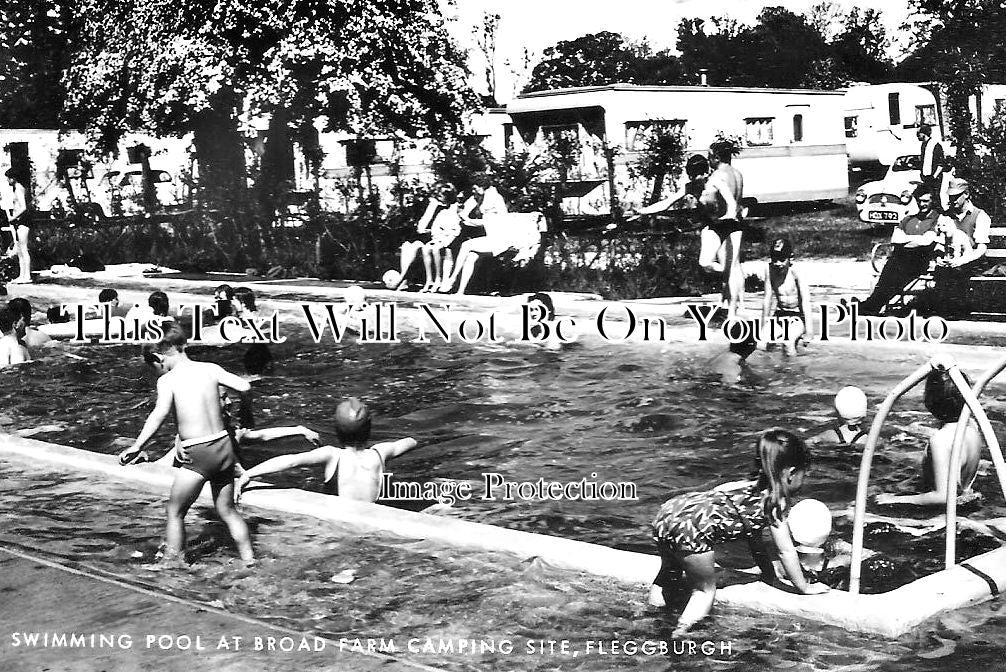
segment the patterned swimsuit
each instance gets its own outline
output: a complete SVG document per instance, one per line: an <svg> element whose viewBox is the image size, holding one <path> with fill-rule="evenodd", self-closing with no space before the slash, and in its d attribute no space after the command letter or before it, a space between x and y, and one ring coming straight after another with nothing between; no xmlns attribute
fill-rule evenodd
<svg viewBox="0 0 1006 672"><path fill-rule="evenodd" d="M750 482L736 489L695 492L676 496L663 504L652 524L653 535L662 556L668 553L684 554L701 553L711 551L713 545L753 535L767 527L764 506L768 492L757 487L756 483Z"/></svg>

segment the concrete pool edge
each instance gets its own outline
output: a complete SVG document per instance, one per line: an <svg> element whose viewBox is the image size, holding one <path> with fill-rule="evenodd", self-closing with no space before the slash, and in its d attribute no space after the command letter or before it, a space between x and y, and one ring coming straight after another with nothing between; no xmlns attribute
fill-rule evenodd
<svg viewBox="0 0 1006 672"><path fill-rule="evenodd" d="M266 488L246 492L242 505L312 517L363 531L377 531L403 538L429 540L471 550L509 553L524 560L537 559L560 569L577 571L633 584L649 584L659 568L658 556L614 549L594 544L359 502L299 490ZM718 590L717 600L722 604L770 613L804 618L860 632L897 637L940 612L978 604L1006 590L1006 546L972 558L965 563L918 580L887 593L855 596L840 591L814 596L802 596L778 590L760 582L731 586ZM0 453L29 461L41 461L104 474L116 480L156 487L159 494L167 491L173 478L171 468L154 464L120 467L115 456L0 433Z"/></svg>

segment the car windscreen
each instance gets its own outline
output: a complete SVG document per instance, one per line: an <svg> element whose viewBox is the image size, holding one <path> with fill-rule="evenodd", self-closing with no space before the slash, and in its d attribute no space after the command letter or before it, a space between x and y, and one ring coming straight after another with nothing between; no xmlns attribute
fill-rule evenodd
<svg viewBox="0 0 1006 672"><path fill-rule="evenodd" d="M917 155L905 155L897 158L892 166L892 171L898 172L903 171L907 171L920 170L920 157Z"/></svg>

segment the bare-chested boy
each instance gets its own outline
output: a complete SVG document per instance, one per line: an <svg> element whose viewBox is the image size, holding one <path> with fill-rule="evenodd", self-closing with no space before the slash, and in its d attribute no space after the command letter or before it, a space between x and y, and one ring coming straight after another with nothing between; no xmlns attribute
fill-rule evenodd
<svg viewBox="0 0 1006 672"><path fill-rule="evenodd" d="M170 413L174 413L179 439L178 455L182 468L176 471L167 507L166 558L182 558L184 553L185 539L184 517L197 498L206 482L210 482L214 504L218 514L227 526L243 561L253 562L253 552L246 524L233 505L235 452L232 439L225 426L219 396L219 386L230 388L243 395L250 393L250 384L240 377L226 371L216 364L190 360L184 351L186 335L178 323L165 323L163 337L157 344L144 346L144 360L159 372L156 403L133 446L121 453L119 459L123 465L137 460L143 447L153 436Z"/></svg>
<svg viewBox="0 0 1006 672"><path fill-rule="evenodd" d="M335 427L338 438L346 447L325 446L306 452L274 457L248 470L238 479L237 488L238 497L252 478L297 467L311 465L324 465L324 492L359 501L374 502L380 495L383 475L387 461L417 447L417 443L412 437L366 447L371 427L371 417L366 405L356 398L350 398L340 402L335 411Z"/></svg>
<svg viewBox="0 0 1006 672"><path fill-rule="evenodd" d="M0 369L12 365L30 361L28 350L21 340L24 334L20 327L21 321L9 307L0 308L0 349Z"/></svg>
<svg viewBox="0 0 1006 672"><path fill-rule="evenodd" d="M796 346L805 335L809 336L812 323L811 316L811 304L808 290L792 266L793 250L791 243L786 238L776 238L770 247L770 259L764 279L765 287L765 295L762 314L762 338L773 339L770 320L774 322L776 340L784 338L786 351L791 354L796 354ZM788 334L783 330L788 321Z"/></svg>

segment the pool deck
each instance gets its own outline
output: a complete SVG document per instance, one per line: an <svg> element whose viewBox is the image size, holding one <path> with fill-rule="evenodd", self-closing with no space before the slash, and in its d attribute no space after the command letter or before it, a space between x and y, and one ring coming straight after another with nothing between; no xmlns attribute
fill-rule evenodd
<svg viewBox="0 0 1006 672"><path fill-rule="evenodd" d="M367 302L393 302L416 313L418 304L426 304L438 312L448 308L460 317L497 311L517 317L525 295L505 296L427 294L388 290L378 283L365 281L322 281L310 278L276 280L230 273L208 274L199 278L172 274L156 276L118 275L113 272L41 278L33 285L8 287L11 296L23 296L36 301L91 303L95 301L98 289L108 287L117 289L124 303L145 303L147 294L158 289L168 293L173 306L196 299L209 306L213 290L221 284L250 286L256 292L260 306L296 314L302 302L333 303L342 302L348 287L356 284L365 290ZM697 324L687 313L688 305L713 305L718 302L717 294L698 297L664 297L608 301L595 294L551 292L558 316L575 318L581 326L595 319L603 309L610 308L605 319L614 323L627 321L627 308L638 318L661 318L673 334L667 340L694 341L698 332ZM843 259L799 261L795 267L809 286L815 303L836 306L840 300L867 296L874 281L870 262ZM950 323L950 343L962 339L979 346L984 339L1006 335L1003 323L983 320L958 320ZM760 317L763 293L746 293L741 316L750 319ZM746 274L762 275L764 260L744 263ZM881 319L861 317L858 324L875 323ZM831 308L831 320L837 316L837 308ZM821 306L814 319L820 321Z"/></svg>
<svg viewBox="0 0 1006 672"><path fill-rule="evenodd" d="M356 672L412 672L435 669L389 657L354 653L350 646L341 651L337 642L322 640L320 644L308 635L308 650L296 650L302 641L298 636L290 640L295 648L290 651L278 650L279 639L288 633L239 621L228 616L59 569L51 565L10 554L0 547L0 630L5 640L0 649L3 672L37 672L41 670L72 670L76 672L101 672L113 670L146 670L162 672L188 672L213 669L219 672L301 670L344 670ZM51 638L45 647L46 637L81 637L76 647ZM269 638L274 638L274 650L268 651ZM27 640L35 634L34 647Z"/></svg>

